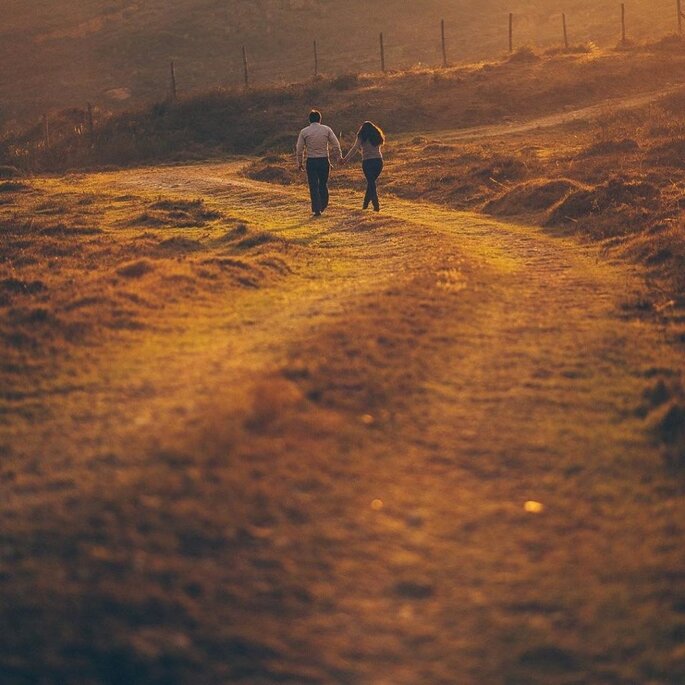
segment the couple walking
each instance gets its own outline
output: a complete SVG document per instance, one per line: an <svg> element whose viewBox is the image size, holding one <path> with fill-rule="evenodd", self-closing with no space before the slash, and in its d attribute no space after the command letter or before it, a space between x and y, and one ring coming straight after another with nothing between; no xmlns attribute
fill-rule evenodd
<svg viewBox="0 0 685 685"><path fill-rule="evenodd" d="M383 159L381 148L385 141L383 131L371 122L367 121L360 128L354 145L344 158L339 140L331 128L321 123L321 113L314 109L309 115L310 125L303 129L298 138L296 150L299 169L304 170L304 159L306 150L306 167L313 215L319 217L329 204L328 180L331 166L328 152L332 149L340 163L345 164L360 150L362 155L362 169L367 182L367 187L363 205L366 210L371 202L375 211L380 211L376 182L383 169Z"/></svg>

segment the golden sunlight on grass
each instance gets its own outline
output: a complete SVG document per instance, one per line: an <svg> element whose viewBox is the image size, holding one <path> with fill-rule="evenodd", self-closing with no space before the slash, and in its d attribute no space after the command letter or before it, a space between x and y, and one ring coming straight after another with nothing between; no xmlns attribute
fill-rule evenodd
<svg viewBox="0 0 685 685"><path fill-rule="evenodd" d="M292 680L363 682L383 668L394 682L415 681L417 663L431 683L462 673L464 680L547 682L549 672L591 682L605 672L628 681L653 668L678 675L679 590L660 581L678 572L680 548L668 542L682 511L679 489L646 429L671 401L679 356L666 346L659 330L616 307L643 292L639 279L569 241L447 208L394 198L380 217L355 213L356 195L338 189L332 212L320 223L302 220L302 191L250 183L232 164L124 171L26 183L3 208L20 229L6 242L3 283L22 282L3 302L17 339L5 338L1 481L13 488L3 503L5 548L12 550L14 569L2 602L24 620L1 657L17 673L100 673L94 668L146 670L153 682L200 672L238 682L247 668L261 681ZM29 644L49 637L52 645L76 641L90 656L59 655L49 662L24 661ZM90 625L107 620L107 642L86 648ZM406 645L421 643L430 634L430 652L405 661ZM44 269L35 256L60 244L63 252ZM445 289L442 275L457 273L469 286ZM632 659L619 658L636 638L647 650ZM99 317L83 315L96 297ZM37 546L51 563L33 563ZM71 635L62 633L67 605ZM624 631L628 613L635 632Z"/></svg>
<svg viewBox="0 0 685 685"><path fill-rule="evenodd" d="M601 49L593 44L545 50L522 47L503 57L440 69L424 66L386 74L354 73L272 88L199 94L99 120L91 138L74 128L74 110L54 122L52 145L44 146L45 129L17 130L0 140L0 388L0 684L5 685L330 685L682 685L685 681L685 575L683 571L685 440L685 280L683 42L673 38ZM357 163L333 169L331 203L321 218L310 217L305 179L292 160L293 137L312 103L321 106L348 148L359 122L373 117L388 131L379 213L361 209L364 181ZM128 32L131 16L196 23L191 3L121 5L93 24L96 0L53 17L33 44L68 50L68 42ZM314 15L315 0L270 4L272 14ZM238 16L246 32L267 3L245 4ZM145 41L151 55L162 52L171 29ZM567 9L593 18L606 16L582 1ZM648 19L653 8L631 5L629 17ZM389 18L388 3L363 9ZM213 28L229 5L213 9ZM345 18L352 9L328 5Z"/></svg>

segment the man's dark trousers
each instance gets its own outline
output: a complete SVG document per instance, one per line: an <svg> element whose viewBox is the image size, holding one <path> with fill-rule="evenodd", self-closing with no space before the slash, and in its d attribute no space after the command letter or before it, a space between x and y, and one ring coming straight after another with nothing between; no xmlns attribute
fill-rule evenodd
<svg viewBox="0 0 685 685"><path fill-rule="evenodd" d="M307 173L311 199L312 212L317 213L323 212L327 208L329 201L328 181L330 170L330 163L328 158L309 158L307 161Z"/></svg>

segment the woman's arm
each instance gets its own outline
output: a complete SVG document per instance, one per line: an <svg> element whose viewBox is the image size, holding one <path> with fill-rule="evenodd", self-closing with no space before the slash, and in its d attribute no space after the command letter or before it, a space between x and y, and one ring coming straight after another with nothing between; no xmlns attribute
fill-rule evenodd
<svg viewBox="0 0 685 685"><path fill-rule="evenodd" d="M343 157L342 162L345 163L351 159L357 151L359 151L361 147L361 143L358 137L354 144L345 157Z"/></svg>

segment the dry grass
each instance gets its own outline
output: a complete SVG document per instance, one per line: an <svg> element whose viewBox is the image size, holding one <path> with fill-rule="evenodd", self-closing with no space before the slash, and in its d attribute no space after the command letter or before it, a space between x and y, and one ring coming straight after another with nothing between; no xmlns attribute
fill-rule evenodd
<svg viewBox="0 0 685 685"><path fill-rule="evenodd" d="M477 5L427 0L415 5L404 0L385 0L371 8L361 0L333 3L322 0L264 0L258 4L239 0L148 0L144 3L104 0L62 0L59 13L47 2L26 3L10 0L4 5L4 38L0 46L0 59L5 66L0 81L0 97L5 104L0 115L0 125L15 123L27 115L39 119L44 112L92 101L99 109L119 111L144 106L167 95L169 58L176 59L178 84L182 94L227 84L242 84L241 43L248 47L253 84L306 79L312 75L311 34L319 38L321 70L330 75L378 71L378 30L385 31L388 68L403 70L414 64L440 65L439 20L447 21L449 59L456 63L493 58L506 51L506 11L515 11L515 45L534 45L553 50L561 43L560 8L550 6L549 0L520 0L506 8L496 0L485 0ZM565 5L573 44L615 45L619 29L616 2L575 0ZM630 38L640 41L676 29L672 0L635 0L628 8ZM302 6L313 7L304 20ZM361 13L370 17L360 26Z"/></svg>
<svg viewBox="0 0 685 685"><path fill-rule="evenodd" d="M389 148L382 192L431 202L397 201L386 215L356 214L342 193L322 220L308 222L304 193L234 179L236 164L137 169L99 176L10 179L0 194L0 669L11 685L66 681L101 685L392 683L681 685L685 605L682 570L682 475L685 462L682 354L664 344L664 333L682 332L683 190L681 96L672 96L650 112L605 116L598 122L488 142L446 144L441 138L413 137ZM647 293L626 268L598 263L572 242L448 208L483 209L528 223L548 223L553 235L572 232L647 264L657 281ZM524 68L529 78L551 73L546 58L474 68L453 78L476 83L494 75L468 119L480 105L495 120L495 89ZM345 93L358 117L367 98L387 107L411 86L435 87L445 75L430 73L391 76L387 96L373 79L363 79ZM248 170L248 175L288 185L301 180L290 156L271 152ZM254 95L253 119L281 96L285 109L287 92ZM359 188L361 175L356 167L335 174L335 183ZM178 153L183 128L157 139ZM409 127L416 113L403 106L397 114L398 127ZM543 501L537 514L524 509L524 501ZM119 153L141 159L135 145ZM205 134L220 118L209 112Z"/></svg>
<svg viewBox="0 0 685 685"><path fill-rule="evenodd" d="M154 330L174 308L183 311L195 301L237 289L264 287L288 274L294 249L282 239L222 217L221 212L208 208L202 200L152 199L134 195L98 195L50 192L23 182L20 187L5 191L5 202L0 207L0 337L3 347L0 380L5 398L23 392L32 373L41 375L79 348L105 344L131 331Z"/></svg>
<svg viewBox="0 0 685 685"><path fill-rule="evenodd" d="M478 220L430 205L396 207L397 215L365 216L338 205L319 222L306 222L306 198L262 186L243 190L271 233L284 221L290 238L312 242L302 260L278 239L224 217L203 228L130 229L130 219L154 203L192 203L203 187L207 209L230 213L237 189L206 180L219 176L218 166L128 171L99 184L115 186L142 176L141 186L186 181L186 197L88 194L54 198L55 205L105 213L101 233L80 235L80 240L106 239L120 259L99 255L103 273L126 269L118 284L165 307L146 316L127 353L120 334L69 347L77 374L22 389L28 395L13 401L12 432L3 434L0 482L12 494L3 501L0 664L10 685L47 680L104 684L265 683L371 683L381 673L393 683L523 683L535 685L653 680L672 685L682 680L683 593L679 575L681 488L643 436L646 425L672 439L677 361L674 355L658 356L659 369L645 369L656 331L617 317L612 304L625 272L599 268L570 243ZM265 250L299 268L296 275L261 290L235 286L233 279ZM197 272L189 295L178 282L164 283L164 299L154 278L200 260L230 271L211 293ZM27 272L19 298L49 294ZM216 312L230 309L202 332L204 294ZM522 504L531 497L545 504L541 514L528 514ZM35 193L16 197L30 208L49 199ZM179 310L188 316L185 334L175 320ZM65 247L73 251L77 237L63 236ZM128 244L134 234L147 249ZM260 247L238 247L254 237Z"/></svg>
<svg viewBox="0 0 685 685"><path fill-rule="evenodd" d="M576 234L580 239L601 243L610 256L619 256L642 265L651 289L647 300L631 308L633 315L656 317L669 325L670 336L679 345L685 343L682 316L685 299L685 126L681 115L685 104L685 92L678 91L645 108L604 114L595 120L507 137L494 137L485 142L447 144L424 135L388 145L386 170L382 179L382 190L403 198L427 200L461 209L476 210L528 224L535 223L555 234ZM666 446L669 463L680 469L685 457L685 446L681 429L675 427L685 405L683 388L676 384L665 407L655 407L654 438ZM252 165L246 173L252 178L289 185L299 182L290 155L269 155ZM336 170L336 183L357 189L363 185L358 169Z"/></svg>
<svg viewBox="0 0 685 685"><path fill-rule="evenodd" d="M0 144L0 156L7 164L34 170L60 170L87 166L130 165L152 160L186 162L219 155L290 151L309 107L323 108L325 119L349 141L361 122L370 117L381 122L391 134L413 131L424 132L506 122L516 118L540 116L601 101L606 97L655 91L685 74L685 51L664 51L642 45L627 52L600 51L546 55L528 49L517 52L514 57L439 70L421 67L382 76L370 74L323 78L313 81L241 91L217 90L182 99L177 104L161 103L148 108L98 120L93 144L83 124L86 113L71 109L53 117L51 127L52 147L45 151L41 125L5 138ZM272 169L261 172L267 175L279 172Z"/></svg>
<svg viewBox="0 0 685 685"><path fill-rule="evenodd" d="M422 136L394 143L391 137L386 153L388 164L382 180L383 190L405 198L428 200L461 209L477 210L530 223L537 223L553 231L572 232L585 239L604 242L614 253L619 252L648 266L651 274L682 306L685 302L683 214L685 185L685 125L680 114L685 93L680 90L647 107L603 115L595 120L570 124L550 130L495 137L483 142L462 142L447 144ZM268 155L252 165L246 172L251 178L289 185L300 181L290 155ZM336 181L352 188L361 185L357 167L336 171Z"/></svg>

